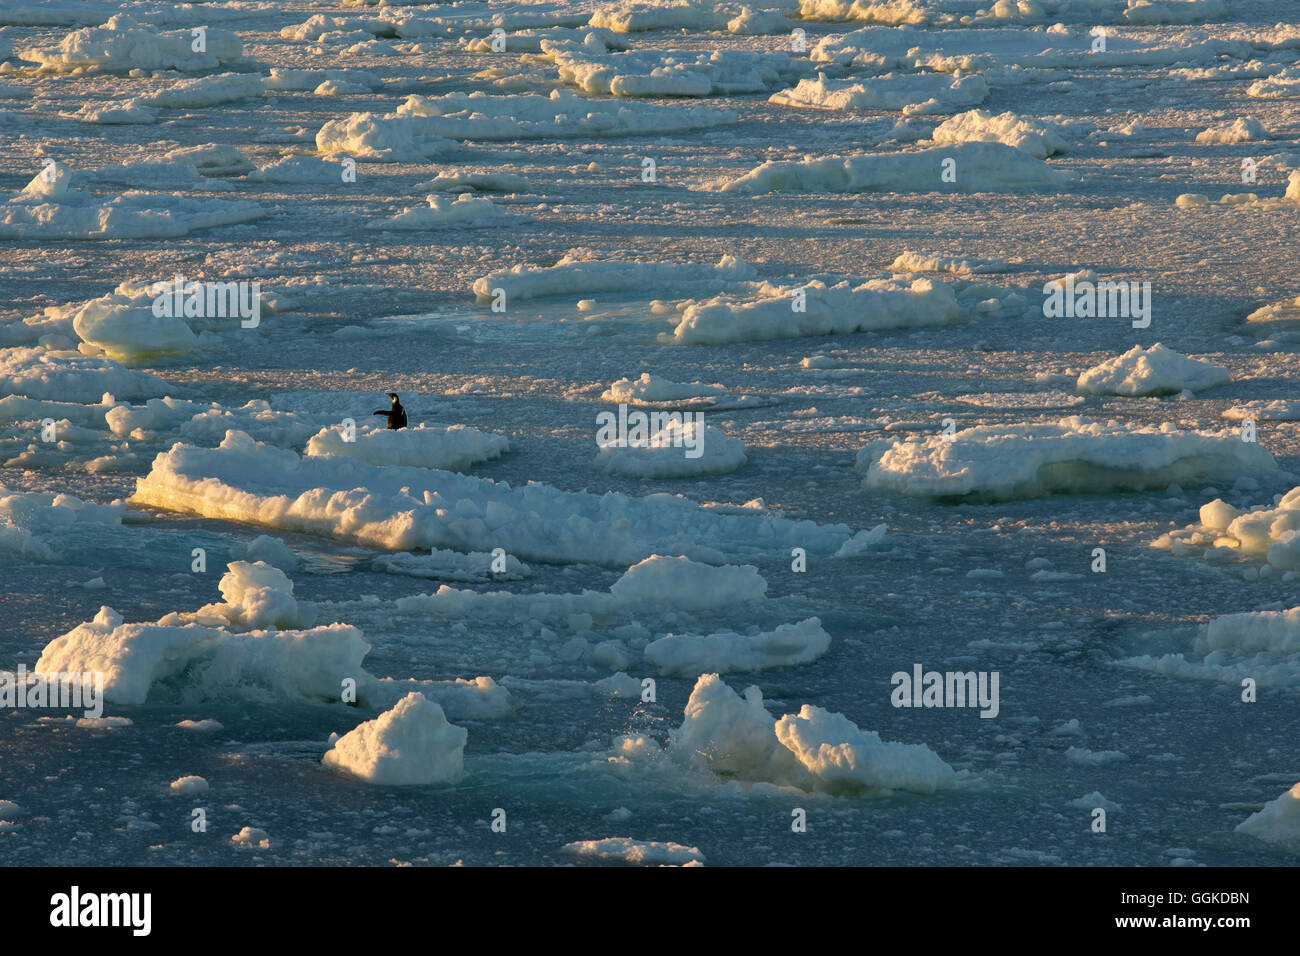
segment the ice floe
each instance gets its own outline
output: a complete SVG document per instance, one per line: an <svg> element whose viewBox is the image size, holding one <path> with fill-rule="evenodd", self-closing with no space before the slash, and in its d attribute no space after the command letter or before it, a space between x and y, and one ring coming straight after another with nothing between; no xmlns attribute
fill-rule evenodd
<svg viewBox="0 0 1300 956"><path fill-rule="evenodd" d="M0 388L8 395L25 396L34 399L94 404L106 393L126 399L143 399L161 395L175 389L161 379L151 374L129 369L115 361L68 352L16 347L0 349Z"/></svg>
<svg viewBox="0 0 1300 956"><path fill-rule="evenodd" d="M1300 571L1300 486L1275 497L1272 506L1260 505L1244 511L1218 498L1200 507L1198 524L1164 534L1152 542L1152 547L1166 549L1179 556L1200 552L1217 559L1246 557L1264 561L1273 569L1280 572ZM1247 447L1259 447L1253 443L1240 442Z"/></svg>
<svg viewBox="0 0 1300 956"><path fill-rule="evenodd" d="M713 673L700 676L686 705L683 723L671 735L668 753L689 765L707 769L721 776L849 795L877 789L905 790L928 794L955 784L954 770L927 746L883 741L876 732L862 730L846 717L806 703L797 714L787 714L774 720L764 707L760 688L750 686L741 697Z"/></svg>
<svg viewBox="0 0 1300 956"><path fill-rule="evenodd" d="M1184 391L1197 392L1227 383L1231 380L1230 372L1224 367L1186 357L1157 343L1146 349L1139 345L1082 373L1077 382L1078 390L1087 394L1141 396L1177 394Z"/></svg>
<svg viewBox="0 0 1300 956"><path fill-rule="evenodd" d="M24 58L39 63L42 69L52 72L70 72L92 70L123 72L139 69L157 70L170 69L187 72L203 72L242 58L242 44L238 36L230 31L203 27L201 38L190 30L164 31L137 21L128 14L119 13L100 26L88 27L69 33L55 47L36 47L21 51Z"/></svg>
<svg viewBox="0 0 1300 956"><path fill-rule="evenodd" d="M108 197L101 197L72 185L73 173L66 165L56 163L37 174L21 192L0 203L0 239L72 239L173 238L198 230L253 221L265 217L266 213L257 203L240 200L206 199L131 191Z"/></svg>
<svg viewBox="0 0 1300 956"><path fill-rule="evenodd" d="M1300 782L1242 822L1235 828L1236 832L1248 835L1267 842L1293 846L1300 845Z"/></svg>
<svg viewBox="0 0 1300 956"><path fill-rule="evenodd" d="M747 458L743 442L700 420L684 421L667 413L653 413L664 415L667 420L655 430L652 414L650 430L643 436L630 436L625 439L613 439L603 443L598 439L599 451L595 460L595 466L606 473L648 478L693 477L729 473L746 464Z"/></svg>
<svg viewBox="0 0 1300 956"><path fill-rule="evenodd" d="M427 206L410 208L389 219L373 221L366 224L367 229L414 230L445 228L471 228L499 226L507 226L527 221L527 217L509 213L487 198L463 194L453 199L436 194L426 196Z"/></svg>
<svg viewBox="0 0 1300 956"><path fill-rule="evenodd" d="M343 456L301 457L289 450L258 443L240 431L230 431L216 450L178 444L156 457L150 474L138 482L133 501L140 504L277 528L324 534L394 550L449 548L460 551L490 551L499 546L525 560L590 562L625 566L654 553L673 553L717 561L724 555L801 546L813 552L834 552L851 534L847 527L765 516L714 514L682 498L661 495L646 498L567 492L536 483L519 487L434 469L374 465Z"/></svg>
<svg viewBox="0 0 1300 956"><path fill-rule="evenodd" d="M322 760L325 765L378 785L416 785L455 784L463 774L463 753L468 734L464 728L449 723L442 708L419 693L411 693L377 718L363 723L336 740Z"/></svg>
<svg viewBox="0 0 1300 956"><path fill-rule="evenodd" d="M479 302L491 302L501 289L508 302L558 295L577 295L679 286L683 283L715 283L750 280L756 275L753 267L731 256L723 256L717 264L632 261L624 260L591 260L567 257L551 267L539 267L522 264L484 276L473 282L473 292Z"/></svg>
<svg viewBox="0 0 1300 956"><path fill-rule="evenodd" d="M1020 150L1040 159L1069 151L1069 144L1056 127L1044 122L1019 116L1009 111L995 115L983 110L972 110L950 118L938 126L930 136L937 143L998 142Z"/></svg>
<svg viewBox="0 0 1300 956"><path fill-rule="evenodd" d="M103 672L105 698L111 704L144 705L155 688L171 689L186 699L202 699L235 692L266 699L339 700L344 679L362 676L361 662L369 648L356 628L341 623L304 630L274 630L234 633L225 629L191 624L168 626L155 623L125 623L118 613L105 605L92 620L47 643L34 669L41 673Z"/></svg>
<svg viewBox="0 0 1300 956"><path fill-rule="evenodd" d="M815 79L801 79L795 87L775 93L769 98L771 102L781 105L837 110L900 110L910 115L944 112L980 104L989 96L989 88L983 77L973 75L957 78L942 73L916 74L897 73L874 77L857 77L846 79L829 79L822 73Z"/></svg>
<svg viewBox="0 0 1300 956"><path fill-rule="evenodd" d="M396 430L382 429L358 430L350 441L339 427L324 428L308 440L304 454L312 456L346 456L376 465L409 466L460 471L482 462L498 457L509 449L509 442L505 437L463 425L439 426L423 424L414 427Z"/></svg>
<svg viewBox="0 0 1300 956"><path fill-rule="evenodd" d="M820 657L828 650L831 639L815 617L797 623L780 625L772 630L750 635L729 631L706 634L668 634L648 644L644 650L647 660L665 674L694 678L705 673L740 673L807 663Z"/></svg>
<svg viewBox="0 0 1300 956"><path fill-rule="evenodd" d="M858 470L865 473L864 487L915 496L944 498L974 495L991 499L1009 499L1057 493L1089 493L1164 488L1173 483L1238 477L1244 473L1277 469L1272 455L1257 443L1243 442L1237 431L1208 432L1181 430L1172 424L1131 427L1073 417L1045 423L983 426L901 442L883 440L863 448L857 459Z"/></svg>
<svg viewBox="0 0 1300 956"><path fill-rule="evenodd" d="M890 329L944 325L956 321L961 316L953 287L922 277L907 282L879 279L852 288L847 281L831 286L817 280L800 287L781 287L763 283L752 295L744 297L726 294L708 300L684 302L681 307L681 317L674 330L659 337L665 343L687 345L753 341Z"/></svg>
<svg viewBox="0 0 1300 956"><path fill-rule="evenodd" d="M749 194L791 191L838 193L845 192L981 192L1059 190L1069 182L1066 175L1027 153L1001 143L974 142L903 153L885 153L792 161L769 161L719 187L722 191Z"/></svg>
<svg viewBox="0 0 1300 956"><path fill-rule="evenodd" d="M585 859L641 865L675 866L684 865L702 865L706 858L698 848L670 842L642 841L619 837L601 839L571 842L562 847L562 852Z"/></svg>
<svg viewBox="0 0 1300 956"><path fill-rule="evenodd" d="M455 92L439 96L412 95L392 114L359 113L326 123L315 136L320 153L340 152L379 161L411 161L446 152L456 140L515 140L564 137L597 136L660 135L736 123L736 112L702 107L666 106L582 98L557 88L548 96L532 94L500 95Z"/></svg>

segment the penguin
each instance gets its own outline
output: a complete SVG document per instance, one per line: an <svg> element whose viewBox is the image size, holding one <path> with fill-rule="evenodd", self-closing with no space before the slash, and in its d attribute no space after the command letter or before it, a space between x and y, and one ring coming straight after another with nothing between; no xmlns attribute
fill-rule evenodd
<svg viewBox="0 0 1300 956"><path fill-rule="evenodd" d="M388 429L395 430L407 427L407 418L406 411L399 401L399 396L395 393L387 393L393 402L390 410L377 410L372 414L386 416L388 420Z"/></svg>

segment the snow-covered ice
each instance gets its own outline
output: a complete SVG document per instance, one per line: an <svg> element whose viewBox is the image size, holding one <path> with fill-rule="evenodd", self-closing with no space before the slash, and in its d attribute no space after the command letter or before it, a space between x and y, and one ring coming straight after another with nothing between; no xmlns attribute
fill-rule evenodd
<svg viewBox="0 0 1300 956"><path fill-rule="evenodd" d="M857 155L844 158L823 158L799 161L770 161L719 187L722 191L752 194L780 191L831 192L930 192L939 191L982 192L1059 190L1067 184L1066 175L1023 151L1001 143L969 142L906 153Z"/></svg>
<svg viewBox="0 0 1300 956"><path fill-rule="evenodd" d="M1137 429L1075 417L1035 425L977 426L944 435L867 446L859 453L857 464L866 488L910 495L947 498L974 495L992 499L1020 498L1063 492L1136 491L1201 480L1218 480L1277 468L1273 455L1258 444L1243 442L1236 431L1206 432L1181 430L1171 423Z"/></svg>
<svg viewBox="0 0 1300 956"><path fill-rule="evenodd" d="M1184 391L1197 392L1228 383L1231 376L1226 368L1182 355L1157 343L1146 349L1137 344L1127 352L1087 370L1080 375L1077 384L1079 391L1091 394L1125 395L1132 396L1173 394Z"/></svg>
<svg viewBox="0 0 1300 956"><path fill-rule="evenodd" d="M457 783L463 772L463 754L468 735L465 729L448 722L442 708L419 693L411 693L375 719L361 724L335 741L332 748L325 753L323 761L326 766L344 771L370 783L381 785L424 785Z"/></svg>

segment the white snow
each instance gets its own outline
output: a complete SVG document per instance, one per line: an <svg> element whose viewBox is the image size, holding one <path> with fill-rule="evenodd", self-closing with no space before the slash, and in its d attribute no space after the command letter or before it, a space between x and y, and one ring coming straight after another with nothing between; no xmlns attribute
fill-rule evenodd
<svg viewBox="0 0 1300 956"><path fill-rule="evenodd" d="M1184 391L1197 392L1230 382L1231 376L1226 368L1208 362L1192 359L1156 343L1146 350L1139 345L1082 373L1078 378L1077 387L1080 392L1097 395L1142 396L1176 394Z"/></svg>
<svg viewBox="0 0 1300 956"><path fill-rule="evenodd" d="M626 44L622 38L610 30L587 27L549 27L534 29L512 30L501 39L506 55L525 52L538 53L542 51L544 42L558 43L571 42L603 52L612 49L626 49ZM481 53L493 52L493 37L489 35L469 38L460 38L457 42L470 52Z"/></svg>
<svg viewBox="0 0 1300 956"><path fill-rule="evenodd" d="M744 175L720 185L722 191L749 194L788 191L829 192L980 192L1060 190L1068 181L1065 175L1025 152L999 143L977 142L903 153L858 155L845 158L832 157L794 161L767 161ZM951 160L955 181L945 181L945 160Z"/></svg>
<svg viewBox="0 0 1300 956"><path fill-rule="evenodd" d="M411 785L454 784L461 778L463 771L463 752L467 739L467 730L448 722L442 708L419 693L411 693L374 720L366 721L335 741L333 747L325 753L322 763L376 785Z"/></svg>
<svg viewBox="0 0 1300 956"><path fill-rule="evenodd" d="M86 103L74 112L65 112L59 115L90 124L113 125L150 124L157 122L158 116L157 111L141 104L136 98L117 103Z"/></svg>
<svg viewBox="0 0 1300 956"><path fill-rule="evenodd" d="M175 726L182 729L204 732L221 730L225 727L218 721L211 718L207 718L198 720L188 719L178 722Z"/></svg>
<svg viewBox="0 0 1300 956"><path fill-rule="evenodd" d="M367 697L376 701L378 706L394 704L412 693L419 693L442 708L448 718L471 720L491 720L504 718L515 710L515 700L507 688L496 683L491 677L481 676L473 679L455 679L446 681L384 678L367 684Z"/></svg>
<svg viewBox="0 0 1300 956"><path fill-rule="evenodd" d="M1300 66L1290 66L1268 77L1260 78L1246 90L1248 96L1259 98L1289 98L1300 96Z"/></svg>
<svg viewBox="0 0 1300 956"><path fill-rule="evenodd" d="M858 532L841 546L833 557L839 558L848 558L857 557L867 554L884 543L887 536L887 524L881 523L869 529L864 529Z"/></svg>
<svg viewBox="0 0 1300 956"><path fill-rule="evenodd" d="M1276 469L1274 458L1259 444L1242 442L1236 430L1217 432L1183 431L1172 425L1129 427L1072 417L1044 423L976 426L955 433L949 441L942 434L887 444L887 450L871 445L858 454L857 468L866 474L864 487L926 497L979 496L994 499L1030 497L1060 492L1083 493L1164 488L1173 483L1232 478L1246 472Z"/></svg>
<svg viewBox="0 0 1300 956"><path fill-rule="evenodd" d="M509 442L505 437L463 425L437 426L423 424L398 430L380 429L358 430L353 441L345 441L343 433L336 427L324 428L308 441L305 454L311 456L345 456L376 465L408 466L463 471L474 465L497 457L509 450Z"/></svg>
<svg viewBox="0 0 1300 956"><path fill-rule="evenodd" d="M737 35L760 35L786 33L793 28L793 24L781 10L758 10L749 6L742 6L739 14L727 21L726 28L729 33Z"/></svg>
<svg viewBox="0 0 1300 956"><path fill-rule="evenodd" d="M209 143L173 149L165 153L162 158L166 161L194 166L200 172L206 175L241 175L254 169L254 164L238 149L228 144Z"/></svg>
<svg viewBox="0 0 1300 956"><path fill-rule="evenodd" d="M352 88L377 89L382 88L382 80L375 74L368 71L351 69L325 69L321 70L285 68L271 68L269 75L264 78L265 90L275 92L298 92L315 91L323 84L332 83L342 87Z"/></svg>

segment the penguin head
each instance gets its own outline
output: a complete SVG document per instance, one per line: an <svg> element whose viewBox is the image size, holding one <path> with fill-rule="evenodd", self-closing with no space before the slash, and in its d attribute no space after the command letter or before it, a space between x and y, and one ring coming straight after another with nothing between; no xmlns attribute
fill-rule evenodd
<svg viewBox="0 0 1300 956"><path fill-rule="evenodd" d="M391 399L394 404L398 404L398 394L389 392L391 393L386 393Z"/></svg>

